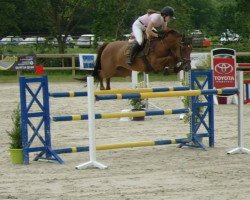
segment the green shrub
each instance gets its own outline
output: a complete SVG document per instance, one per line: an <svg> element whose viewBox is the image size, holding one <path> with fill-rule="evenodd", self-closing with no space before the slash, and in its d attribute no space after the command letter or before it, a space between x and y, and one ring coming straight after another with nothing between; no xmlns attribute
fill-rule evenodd
<svg viewBox="0 0 250 200"><path fill-rule="evenodd" d="M140 109L138 110L143 109L146 107L146 103L144 99L141 99L137 98L139 99L135 98L137 99L132 99L130 100L130 104L133 108L131 109Z"/></svg>
<svg viewBox="0 0 250 200"><path fill-rule="evenodd" d="M22 145L21 126L21 116L20 107L19 105L13 110L11 118L12 120L13 126L11 130L12 131L6 131L10 139L10 149L22 149Z"/></svg>

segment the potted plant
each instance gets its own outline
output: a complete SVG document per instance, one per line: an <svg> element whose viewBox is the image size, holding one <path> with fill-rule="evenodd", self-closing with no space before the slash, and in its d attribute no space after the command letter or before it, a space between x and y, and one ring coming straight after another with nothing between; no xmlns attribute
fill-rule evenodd
<svg viewBox="0 0 250 200"><path fill-rule="evenodd" d="M144 111L146 106L146 103L144 99L135 98L137 99L132 99L130 100L130 104L132 107L132 111ZM146 118L143 116L141 117L133 117L133 121L142 121Z"/></svg>
<svg viewBox="0 0 250 200"><path fill-rule="evenodd" d="M23 163L22 146L22 142L21 119L20 106L18 105L13 111L11 116L13 128L9 131L6 131L9 137L10 141L10 150L11 160L13 164L21 164Z"/></svg>

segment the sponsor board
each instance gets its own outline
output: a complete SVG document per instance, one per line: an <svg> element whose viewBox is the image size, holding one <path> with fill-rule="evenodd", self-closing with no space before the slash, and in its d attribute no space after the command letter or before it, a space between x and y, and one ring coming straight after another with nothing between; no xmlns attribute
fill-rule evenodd
<svg viewBox="0 0 250 200"><path fill-rule="evenodd" d="M213 49L211 52L211 61L213 72L213 77L214 87L216 88L235 87L236 85L236 54L235 50L226 48L216 48L218 49Z"/></svg>
<svg viewBox="0 0 250 200"><path fill-rule="evenodd" d="M213 73L214 87L218 88L231 87L235 87L236 79L236 73L235 60L232 58L214 58Z"/></svg>
<svg viewBox="0 0 250 200"><path fill-rule="evenodd" d="M36 56L34 55L15 55L7 54L3 54L1 55L0 56L0 70L10 70L14 71L19 70L34 70L34 69L36 62Z"/></svg>
<svg viewBox="0 0 250 200"><path fill-rule="evenodd" d="M80 69L85 70L93 70L95 65L96 57L98 55L94 54L79 54Z"/></svg>

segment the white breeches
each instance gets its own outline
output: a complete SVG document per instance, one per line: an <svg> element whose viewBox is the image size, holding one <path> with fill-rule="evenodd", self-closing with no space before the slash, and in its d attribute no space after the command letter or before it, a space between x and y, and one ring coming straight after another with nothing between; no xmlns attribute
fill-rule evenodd
<svg viewBox="0 0 250 200"><path fill-rule="evenodd" d="M132 28L132 30L135 38L139 45L142 45L144 39L143 34L143 33L146 29L146 28L143 24L142 25L138 19L133 23Z"/></svg>

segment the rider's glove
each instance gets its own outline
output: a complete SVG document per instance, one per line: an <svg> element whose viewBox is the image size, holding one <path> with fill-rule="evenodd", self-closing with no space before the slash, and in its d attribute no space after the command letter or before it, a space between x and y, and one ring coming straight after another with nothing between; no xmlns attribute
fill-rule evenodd
<svg viewBox="0 0 250 200"><path fill-rule="evenodd" d="M165 33L158 33L158 38L163 39L165 37Z"/></svg>

